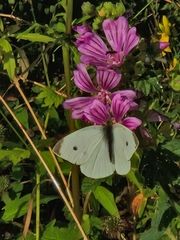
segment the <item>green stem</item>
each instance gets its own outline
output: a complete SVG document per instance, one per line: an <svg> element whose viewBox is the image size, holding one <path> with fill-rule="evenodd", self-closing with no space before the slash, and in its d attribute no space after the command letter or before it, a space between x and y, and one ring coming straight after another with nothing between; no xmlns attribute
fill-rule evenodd
<svg viewBox="0 0 180 240"><path fill-rule="evenodd" d="M31 6L31 11L33 18L34 22L36 22L36 17L35 16L34 9L33 5L32 0L29 1L29 2Z"/></svg>
<svg viewBox="0 0 180 240"><path fill-rule="evenodd" d="M4 119L8 124L10 127L21 141L27 149L31 149L29 147L21 136L16 130L11 123L0 109L0 114L2 115Z"/></svg>
<svg viewBox="0 0 180 240"><path fill-rule="evenodd" d="M48 88L49 86L50 88L50 82L48 73L47 62L45 58L45 56L44 52L41 53L43 64L44 72L46 79Z"/></svg>
<svg viewBox="0 0 180 240"><path fill-rule="evenodd" d="M79 167L75 165L73 165L72 168L72 193L74 204L74 212L80 223L81 221L81 212L79 200L79 187L80 189L79 180ZM67 97L70 98L71 86L71 77L70 58L70 50L68 45L64 42L62 46L63 59L64 67L64 71L66 82L67 93ZM73 0L67 0L66 11L66 34L69 35L71 34L71 27L73 8ZM74 131L74 122L72 118L71 117L71 112L68 112L68 121L70 129L70 133Z"/></svg>
<svg viewBox="0 0 180 240"><path fill-rule="evenodd" d="M36 183L37 187L36 192L36 240L39 240L40 238L40 176L36 171Z"/></svg>
<svg viewBox="0 0 180 240"><path fill-rule="evenodd" d="M50 112L50 106L48 109L48 112L47 112L44 124L44 131L45 131L48 125L48 123L50 114L49 110Z"/></svg>
<svg viewBox="0 0 180 240"><path fill-rule="evenodd" d="M134 19L142 13L140 12L142 12L155 0L152 0L144 6L133 18Z"/></svg>

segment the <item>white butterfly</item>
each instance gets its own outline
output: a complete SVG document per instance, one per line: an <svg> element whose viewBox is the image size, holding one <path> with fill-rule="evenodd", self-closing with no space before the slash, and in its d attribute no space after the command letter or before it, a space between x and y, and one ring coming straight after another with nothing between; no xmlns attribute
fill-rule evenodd
<svg viewBox="0 0 180 240"><path fill-rule="evenodd" d="M132 156L136 150L139 144L139 142L135 134L131 130L118 123L112 125L113 143L112 149L114 157L114 162L110 158L108 142L105 137L104 132L104 126L90 126L86 127L74 132L63 138L54 146L53 150L56 155L74 164L80 165L81 172L88 177L96 179L97 178L103 178L112 175L115 171L121 175L127 174L130 170L131 165L130 160Z"/></svg>

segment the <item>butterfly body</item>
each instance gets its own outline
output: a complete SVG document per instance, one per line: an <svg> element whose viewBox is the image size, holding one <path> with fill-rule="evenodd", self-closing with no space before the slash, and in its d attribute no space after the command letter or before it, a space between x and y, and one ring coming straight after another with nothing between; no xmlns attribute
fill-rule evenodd
<svg viewBox="0 0 180 240"><path fill-rule="evenodd" d="M136 150L138 146L138 140L134 133L123 125L116 123L111 126L108 130L103 126L89 126L74 132L70 134L62 139L54 146L53 150L55 154L68 161L74 164L80 165L82 173L87 176L93 178L102 178L111 175L116 171L118 174L123 175L128 173L130 169L130 159ZM111 140L109 140L104 137L108 137L108 131L110 131Z"/></svg>

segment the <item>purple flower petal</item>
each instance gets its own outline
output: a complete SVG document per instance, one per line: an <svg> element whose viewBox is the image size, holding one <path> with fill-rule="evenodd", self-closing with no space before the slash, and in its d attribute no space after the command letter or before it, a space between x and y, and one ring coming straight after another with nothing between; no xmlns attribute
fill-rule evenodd
<svg viewBox="0 0 180 240"><path fill-rule="evenodd" d="M114 70L105 68L106 67L98 67L97 70L97 81L99 84L103 89L108 91L112 89L117 86L120 81L122 75L115 72Z"/></svg>
<svg viewBox="0 0 180 240"><path fill-rule="evenodd" d="M122 124L131 130L135 130L137 127L141 125L142 121L139 119L135 117L127 117L129 118L125 118L122 122Z"/></svg>
<svg viewBox="0 0 180 240"><path fill-rule="evenodd" d="M113 92L111 95L112 98L111 99L118 93L120 93L121 97L124 98L131 100L135 99L136 97L136 93L134 91L130 90L121 90L119 91Z"/></svg>
<svg viewBox="0 0 180 240"><path fill-rule="evenodd" d="M86 32L83 36L86 40L85 42L79 45L78 50L84 55L90 56L98 60L98 59L103 60L106 62L108 59L108 55L107 57L106 52L108 52L108 48L107 47L101 38L97 35L93 33L90 33L92 34L87 36L89 37L86 37L87 33ZM86 62L83 63L87 64Z"/></svg>
<svg viewBox="0 0 180 240"><path fill-rule="evenodd" d="M89 120L90 121L97 125L104 125L110 116L109 111L107 106L106 106L101 102L97 100L94 100L91 106L89 107L91 108L86 109L85 115Z"/></svg>
<svg viewBox="0 0 180 240"><path fill-rule="evenodd" d="M74 83L75 83L77 87L86 92L90 93L94 92L98 92L98 89L94 86L84 65L85 64L80 63L77 67L79 69L74 71Z"/></svg>
<svg viewBox="0 0 180 240"><path fill-rule="evenodd" d="M120 94L117 94L113 97L111 105L112 111L114 117L116 122L118 122L122 119L129 109L130 107L130 103L129 105L130 100L124 99L126 100L123 100Z"/></svg>
<svg viewBox="0 0 180 240"><path fill-rule="evenodd" d="M178 122L174 122L172 125L174 130L176 130L180 131L180 123Z"/></svg>
<svg viewBox="0 0 180 240"><path fill-rule="evenodd" d="M169 42L161 42L159 43L159 47L162 51L163 50L170 45Z"/></svg>
<svg viewBox="0 0 180 240"><path fill-rule="evenodd" d="M83 26L72 26L72 29L78 33L81 34L85 34L87 32L92 32L92 27L85 25L81 25Z"/></svg>
<svg viewBox="0 0 180 240"><path fill-rule="evenodd" d="M63 107L67 109L72 109L72 117L75 119L80 119L82 118L84 114L84 110L91 105L95 98L93 97L79 97L75 98L67 100L63 103Z"/></svg>
<svg viewBox="0 0 180 240"><path fill-rule="evenodd" d="M141 126L139 128L142 138L143 137L145 136L146 138L150 138L151 136L147 129L145 127Z"/></svg>
<svg viewBox="0 0 180 240"><path fill-rule="evenodd" d="M106 56L100 58L96 58L95 56L90 56L82 54L80 58L81 62L82 62L87 65L90 66L90 65L95 66L103 66L108 68L109 67L115 66L113 64L109 64L105 61L103 59L108 57Z"/></svg>
<svg viewBox="0 0 180 240"><path fill-rule="evenodd" d="M137 28L133 27L128 31L126 42L125 40L124 47L124 55L127 55L138 43L140 39L141 38L137 36L136 33L136 29Z"/></svg>
<svg viewBox="0 0 180 240"><path fill-rule="evenodd" d="M126 40L126 38L128 30L128 23L126 18L122 16L115 20L116 21L108 19L104 20L103 24L102 24L104 32L108 41L111 46L113 50L119 53L121 50Z"/></svg>
<svg viewBox="0 0 180 240"><path fill-rule="evenodd" d="M166 115L161 114L155 110L150 110L147 116L147 121L150 122L156 122L167 121L165 122L169 121L169 117L165 116Z"/></svg>
<svg viewBox="0 0 180 240"><path fill-rule="evenodd" d="M75 45L78 47L82 44L84 43L88 43L89 39L90 37L91 39L91 36L95 35L91 32L85 32L87 33L80 36L79 35L76 39Z"/></svg>

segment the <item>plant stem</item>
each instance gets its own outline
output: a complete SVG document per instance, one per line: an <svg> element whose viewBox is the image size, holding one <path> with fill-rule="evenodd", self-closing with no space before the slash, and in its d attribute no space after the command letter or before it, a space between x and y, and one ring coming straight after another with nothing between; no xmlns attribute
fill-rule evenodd
<svg viewBox="0 0 180 240"><path fill-rule="evenodd" d="M37 187L36 192L36 240L39 240L40 238L40 174L37 173L38 170L36 170L36 183Z"/></svg>
<svg viewBox="0 0 180 240"><path fill-rule="evenodd" d="M155 0L152 0L146 4L133 18L134 19L142 13L140 12L142 12Z"/></svg>
<svg viewBox="0 0 180 240"><path fill-rule="evenodd" d="M81 221L81 212L79 200L79 187L80 189L79 180L79 166L75 165L72 165L72 192L74 204L74 212L80 223ZM70 98L71 86L71 78L70 59L70 50L68 45L64 42L62 46L63 59L64 67L64 71L66 82L67 93L67 97ZM67 0L66 9L66 34L69 35L71 34L71 27L73 8L73 0ZM74 131L74 122L70 115L71 115L71 112L69 110L68 115L68 121L70 129L70 133Z"/></svg>

